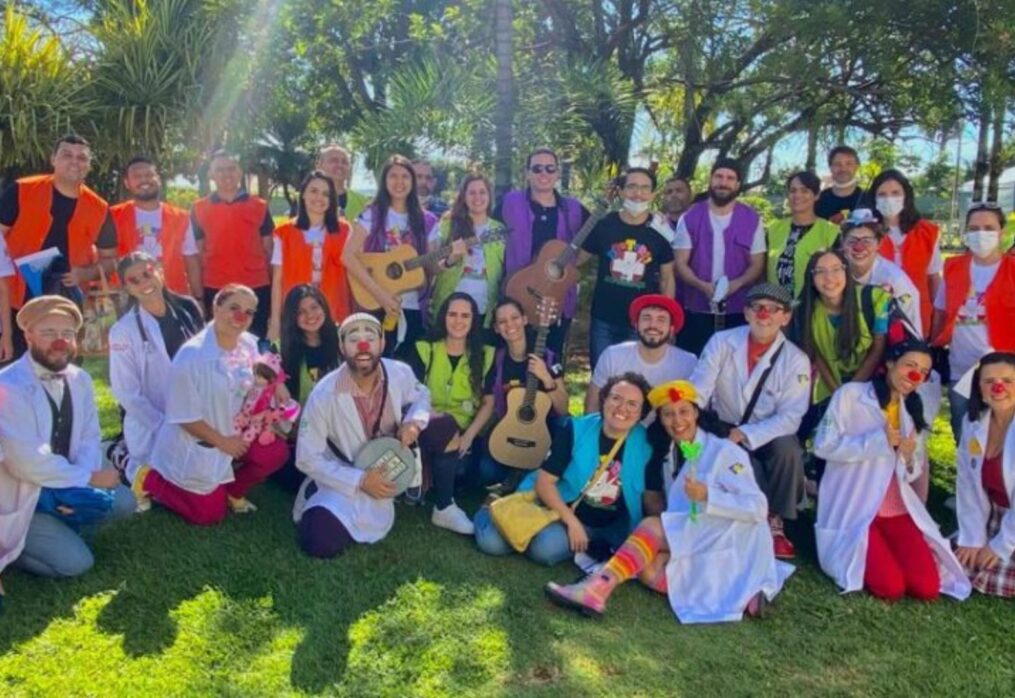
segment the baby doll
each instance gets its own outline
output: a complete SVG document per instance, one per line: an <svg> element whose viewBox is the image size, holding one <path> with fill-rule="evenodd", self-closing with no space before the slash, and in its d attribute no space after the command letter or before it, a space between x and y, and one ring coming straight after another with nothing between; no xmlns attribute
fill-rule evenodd
<svg viewBox="0 0 1015 698"><path fill-rule="evenodd" d="M257 443L263 446L273 443L277 437L277 430L288 433L301 410L299 403L293 400L285 384L286 375L282 368L280 355L271 352L267 352L258 357L253 367L254 384L247 393L240 412L235 419L235 427L249 444Z"/></svg>

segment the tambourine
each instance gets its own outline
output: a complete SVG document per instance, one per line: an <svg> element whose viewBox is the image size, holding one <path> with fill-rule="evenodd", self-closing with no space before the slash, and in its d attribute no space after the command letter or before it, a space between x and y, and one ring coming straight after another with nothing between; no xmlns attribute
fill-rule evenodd
<svg viewBox="0 0 1015 698"><path fill-rule="evenodd" d="M356 455L354 464L358 469L369 470L381 469L385 479L396 486L396 496L410 487L415 475L416 461L413 451L406 447L397 439L389 437L381 437L367 442Z"/></svg>

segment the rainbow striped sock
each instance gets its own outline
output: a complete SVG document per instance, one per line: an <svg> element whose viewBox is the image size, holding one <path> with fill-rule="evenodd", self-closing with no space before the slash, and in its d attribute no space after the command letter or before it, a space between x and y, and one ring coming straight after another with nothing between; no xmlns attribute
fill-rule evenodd
<svg viewBox="0 0 1015 698"><path fill-rule="evenodd" d="M654 531L641 524L626 540L604 567L602 573L609 576L616 584L620 584L637 575L649 565L655 558L660 547L661 541Z"/></svg>

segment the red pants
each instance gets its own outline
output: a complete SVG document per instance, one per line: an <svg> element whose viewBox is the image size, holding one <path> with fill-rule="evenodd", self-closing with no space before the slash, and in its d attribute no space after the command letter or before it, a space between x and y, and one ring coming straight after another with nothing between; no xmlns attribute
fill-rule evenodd
<svg viewBox="0 0 1015 698"><path fill-rule="evenodd" d="M188 491L170 482L154 469L150 470L142 486L152 499L178 514L187 521L196 525L213 525L223 521L227 512L227 497L238 499L244 497L248 491L284 465L288 457L289 447L284 439L278 438L270 445L253 444L234 470L234 482L222 485L207 494L200 494Z"/></svg>
<svg viewBox="0 0 1015 698"><path fill-rule="evenodd" d="M907 594L914 598L927 601L936 599L940 592L940 577L934 556L922 533L908 514L891 517L876 517L870 527L864 579L864 585L873 596L887 600L898 600Z"/></svg>

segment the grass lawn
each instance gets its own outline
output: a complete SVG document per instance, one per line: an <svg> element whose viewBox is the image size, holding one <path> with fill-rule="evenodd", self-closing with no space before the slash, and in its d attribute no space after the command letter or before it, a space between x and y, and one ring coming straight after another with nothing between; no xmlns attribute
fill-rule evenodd
<svg viewBox="0 0 1015 698"><path fill-rule="evenodd" d="M606 618L596 623L553 608L542 597L544 582L576 578L574 567L541 568L521 557L498 559L481 555L470 540L432 527L424 510L398 508L396 528L382 544L360 547L333 561L311 560L297 550L290 518L290 498L269 485L252 494L261 511L249 517L232 517L214 529L192 527L160 509L102 530L94 542L97 566L80 580L46 581L11 570L4 574L9 606L0 621L0 685L5 696L219 696L339 695L344 696L472 696L1011 695L1015 690L1015 604L976 596L966 602L884 604L862 595L841 596L817 568L809 524L790 530L802 551L798 569L765 620L718 626L679 626L664 598L630 583L613 596ZM936 469L933 505L946 529L954 526L939 505L952 485L954 452L947 423L939 418L933 446ZM106 428L117 407L106 393L99 393ZM574 385L575 401L583 395L585 385ZM479 503L475 497L464 502L470 511Z"/></svg>

